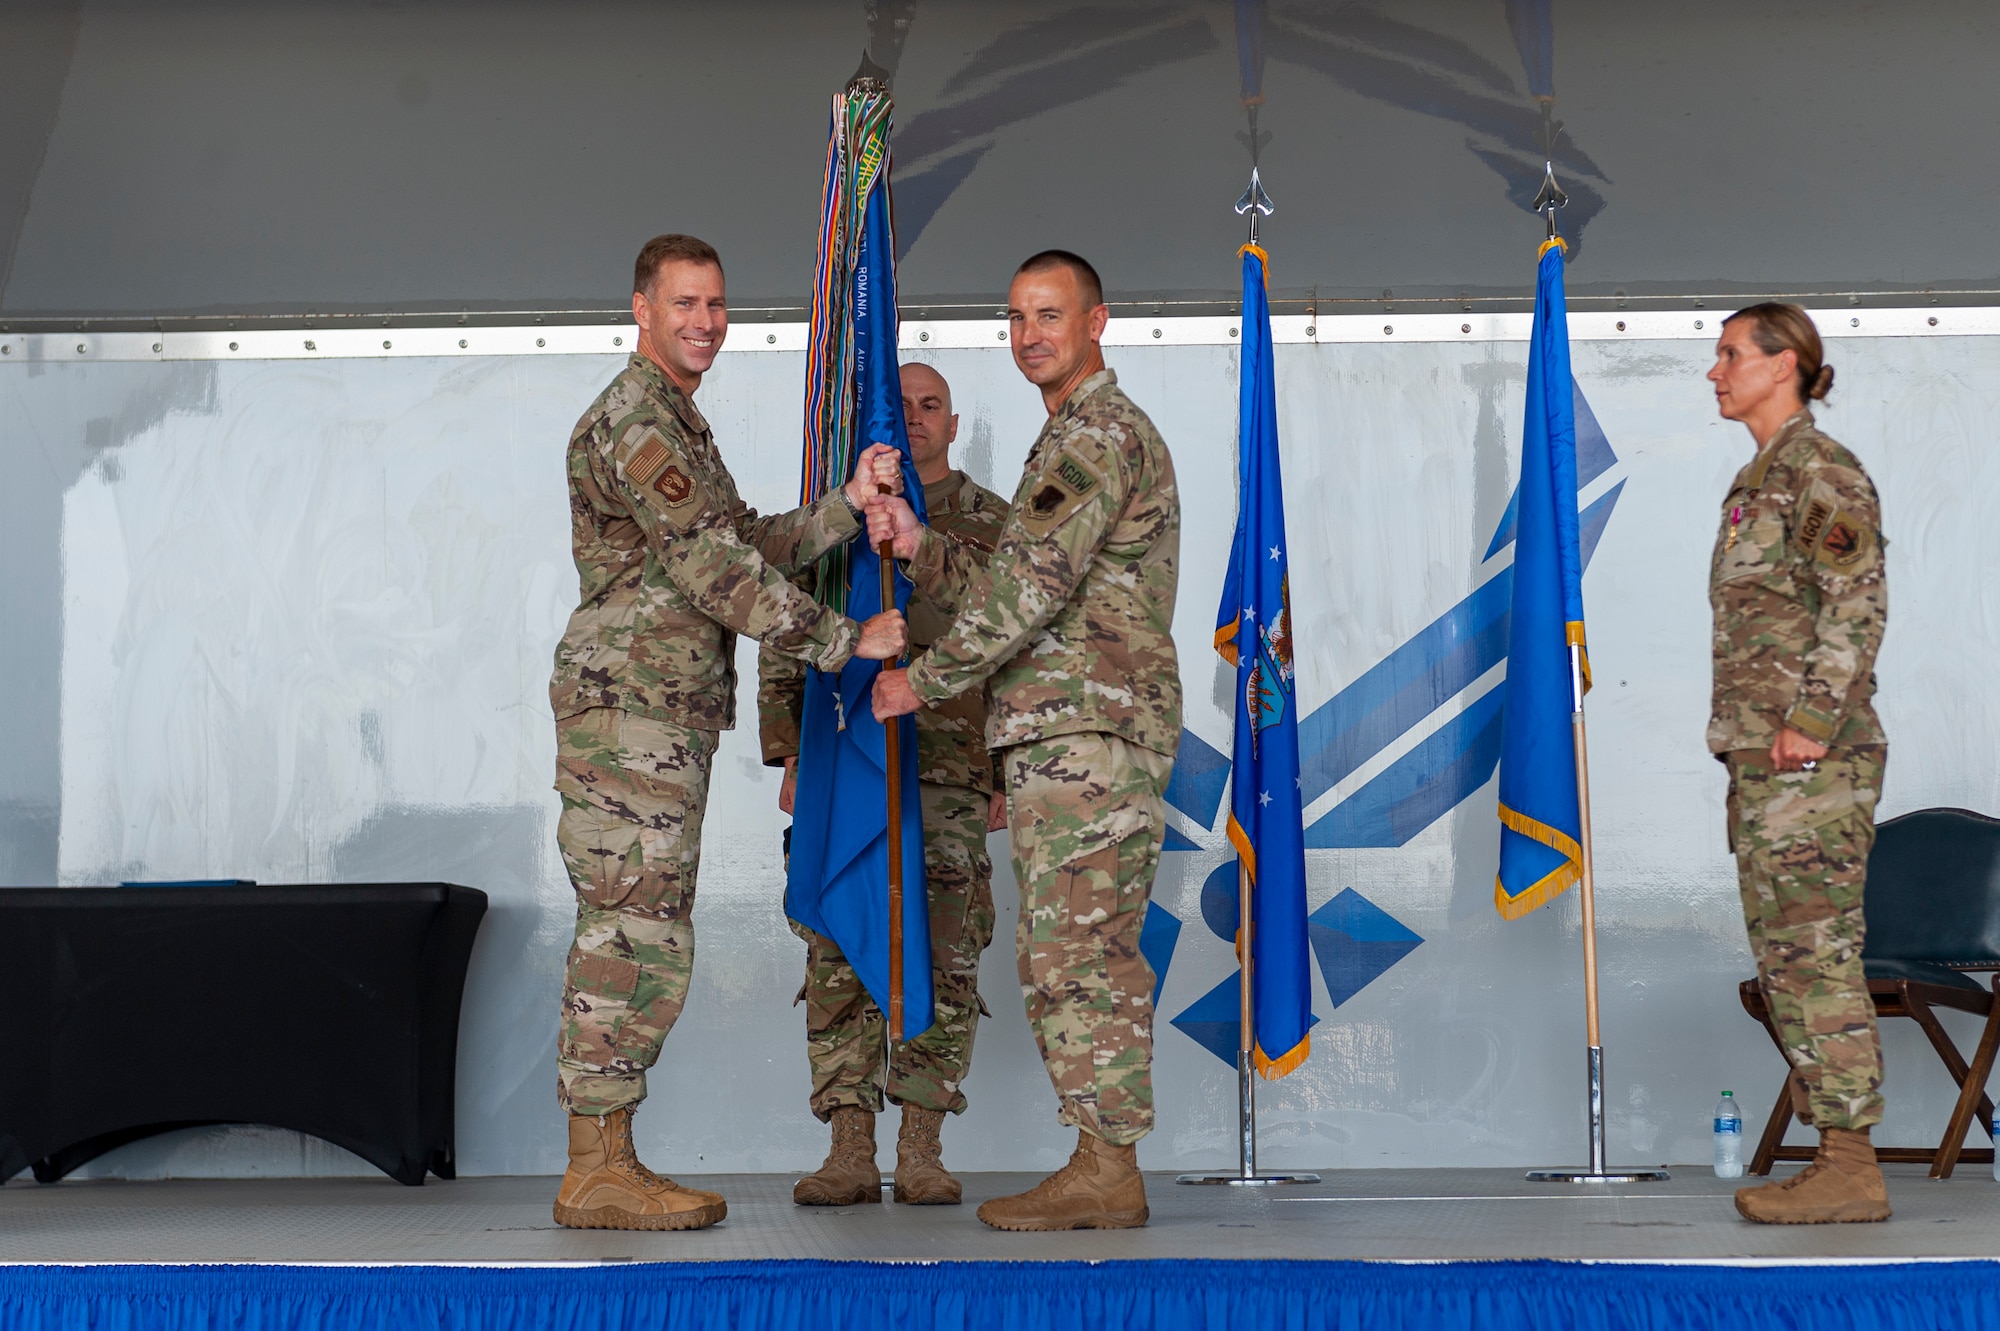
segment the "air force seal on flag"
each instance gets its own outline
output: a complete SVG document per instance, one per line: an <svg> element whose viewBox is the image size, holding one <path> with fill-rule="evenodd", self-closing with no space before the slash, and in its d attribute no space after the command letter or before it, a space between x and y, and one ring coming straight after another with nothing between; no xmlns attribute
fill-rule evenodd
<svg viewBox="0 0 2000 1331"><path fill-rule="evenodd" d="M1260 645L1256 659L1246 673L1245 706L1251 720L1253 747L1260 732L1283 719L1291 707L1295 684L1290 617L1289 576L1281 582L1282 607L1270 626L1257 626Z"/></svg>

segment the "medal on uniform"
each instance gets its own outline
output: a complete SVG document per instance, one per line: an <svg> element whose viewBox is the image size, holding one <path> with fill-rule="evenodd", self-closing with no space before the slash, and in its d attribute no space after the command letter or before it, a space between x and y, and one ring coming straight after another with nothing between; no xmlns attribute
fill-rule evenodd
<svg viewBox="0 0 2000 1331"><path fill-rule="evenodd" d="M1724 548L1725 553L1731 550L1736 543L1738 534L1738 526L1741 520L1742 510L1740 506L1734 506L1730 512L1730 518L1731 526L1727 536Z"/></svg>

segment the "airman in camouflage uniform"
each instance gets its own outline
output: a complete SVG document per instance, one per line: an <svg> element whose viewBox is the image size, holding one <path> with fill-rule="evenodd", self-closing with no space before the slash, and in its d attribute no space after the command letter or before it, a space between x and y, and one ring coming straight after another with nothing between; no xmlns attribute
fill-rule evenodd
<svg viewBox="0 0 2000 1331"><path fill-rule="evenodd" d="M1817 429L1813 415L1799 403L1739 473L1723 505L1712 563L1713 703L1707 742L1729 771L1728 818L1749 938L1773 1019L1827 1156L1809 1172L1829 1186L1853 1175L1873 1197L1827 1209L1798 1178L1739 1193L1739 1210L1758 1220L1879 1219L1889 1214L1866 1131L1882 1119L1882 1066L1874 1011L1863 972L1863 890L1886 754L1886 738L1872 703L1875 661L1887 619L1884 547L1877 494L1857 457ZM1755 355L1754 321L1735 318L1739 354ZM1819 369L1815 336L1811 370Z"/></svg>
<svg viewBox="0 0 2000 1331"><path fill-rule="evenodd" d="M1000 753L1008 797L1013 866L1022 893L1016 954L1027 1010L1066 1122L1080 1130L1071 1164L1028 1193L986 1202L979 1218L1002 1229L1121 1227L1144 1223L1147 1207L1132 1145L1152 1127L1152 973L1137 944L1165 832L1163 796L1181 729L1181 694L1171 626L1177 586L1179 504L1171 456L1150 419L1122 392L1098 349L1105 313L1094 272L1072 255L1032 258L1016 276L1009 298L1017 364L1041 387L1051 416L1032 447L996 554L990 558L934 532L898 533L916 586L959 618L902 676L887 671L876 695L877 713L940 701L986 683L991 695L987 743Z"/></svg>
<svg viewBox="0 0 2000 1331"><path fill-rule="evenodd" d="M687 237L661 237L642 250L635 274L635 316L641 324L640 350L583 414L569 441L567 464L580 601L556 650L550 695L558 733L559 846L577 895L577 923L566 971L558 1049L559 1098L570 1117L571 1165L556 1203L557 1222L579 1228L701 1228L725 1214L720 1196L679 1187L640 1166L630 1144L630 1112L646 1093L645 1076L686 1000L693 950L692 910L709 768L720 730L734 726L734 638L742 632L830 670L859 652L881 660L901 645L900 619L892 614L860 625L814 602L786 579L859 531L860 507L842 490L795 512L762 519L744 505L691 394L727 331L720 264L708 246Z"/></svg>
<svg viewBox="0 0 2000 1331"><path fill-rule="evenodd" d="M978 989L979 959L992 937L995 915L986 842L998 774L985 742L985 691L976 689L915 714L933 969L934 1025L886 1055L886 1021L834 941L793 922L792 928L808 945L806 979L799 996L805 1005L813 1114L833 1126L833 1148L821 1170L800 1181L793 1194L800 1204L840 1206L880 1201L880 1176L875 1165L874 1120L886 1099L903 1107L894 1197L917 1204L957 1203L961 1185L942 1166L938 1136L944 1115L962 1113L968 1103L960 1087L969 1066L981 1004ZM930 525L975 550L992 552L1007 514L1006 502L947 465L943 477L924 485ZM764 762L783 766L799 755L805 665L766 649L760 653L759 709ZM912 649L928 646L948 630L950 619L921 596L913 596L908 611ZM905 366L905 403L913 379L942 380L926 366Z"/></svg>

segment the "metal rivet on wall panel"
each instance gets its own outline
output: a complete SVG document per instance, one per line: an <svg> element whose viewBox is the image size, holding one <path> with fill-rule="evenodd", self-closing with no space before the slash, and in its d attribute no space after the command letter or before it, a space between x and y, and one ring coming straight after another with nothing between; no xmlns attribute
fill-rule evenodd
<svg viewBox="0 0 2000 1331"><path fill-rule="evenodd" d="M1003 330L997 334L998 340L1005 342L1008 336L1007 332Z"/></svg>
<svg viewBox="0 0 2000 1331"><path fill-rule="evenodd" d="M1852 318L1850 321L1850 327L1859 327L1859 318Z"/></svg>
<svg viewBox="0 0 2000 1331"><path fill-rule="evenodd" d="M11 345L0 345L0 355L11 355Z"/></svg>
<svg viewBox="0 0 2000 1331"><path fill-rule="evenodd" d="M458 341L458 346L462 349L466 349L468 346L468 342L465 338Z"/></svg>
<svg viewBox="0 0 2000 1331"><path fill-rule="evenodd" d="M622 336L614 336L614 346L622 346Z"/></svg>
<svg viewBox="0 0 2000 1331"><path fill-rule="evenodd" d="M1621 320L1616 323L1616 329L1621 332L1626 331L1626 322Z"/></svg>
<svg viewBox="0 0 2000 1331"><path fill-rule="evenodd" d="M1936 326L1938 323L1938 319L1934 316L1930 316L1927 323L1931 326Z"/></svg>
<svg viewBox="0 0 2000 1331"><path fill-rule="evenodd" d="M385 340L382 345L383 349L387 350L391 349L391 341Z"/></svg>
<svg viewBox="0 0 2000 1331"><path fill-rule="evenodd" d="M239 345L236 341L229 343L229 349L233 352L239 350ZM83 348L79 346L79 351L83 351Z"/></svg>
<svg viewBox="0 0 2000 1331"><path fill-rule="evenodd" d="M775 344L777 339L774 333L767 334L766 338L767 344Z"/></svg>
<svg viewBox="0 0 2000 1331"><path fill-rule="evenodd" d="M928 342L930 335L927 331L919 333L919 340L922 342Z"/></svg>
<svg viewBox="0 0 2000 1331"><path fill-rule="evenodd" d="M1238 337L1238 329L1232 326L1229 330L1229 336L1234 337Z"/></svg>
<svg viewBox="0 0 2000 1331"><path fill-rule="evenodd" d="M1316 337L1316 327L1313 325L1308 325L1305 330L1305 334L1309 337Z"/></svg>
<svg viewBox="0 0 2000 1331"><path fill-rule="evenodd" d="M316 341L308 339L303 343L306 351L316 351Z"/></svg>
<svg viewBox="0 0 2000 1331"><path fill-rule="evenodd" d="M1472 331L1470 324L1461 324L1461 334L1468 334Z"/></svg>
<svg viewBox="0 0 2000 1331"><path fill-rule="evenodd" d="M1385 325L1383 329L1384 335L1393 335L1393 325Z"/></svg>
<svg viewBox="0 0 2000 1331"><path fill-rule="evenodd" d="M535 342L538 348L545 346L545 339L539 338Z"/></svg>
<svg viewBox="0 0 2000 1331"><path fill-rule="evenodd" d="M1698 319L1694 321L1694 326L1698 331L1704 327L1704 321Z"/></svg>
<svg viewBox="0 0 2000 1331"><path fill-rule="evenodd" d="M1152 336L1156 339L1162 338L1162 329L1155 327L1152 332Z"/></svg>
<svg viewBox="0 0 2000 1331"><path fill-rule="evenodd" d="M162 344L158 342L152 343L152 351L158 353L162 351Z"/></svg>
<svg viewBox="0 0 2000 1331"><path fill-rule="evenodd" d="M79 343L77 346L77 350L78 354L84 354L87 352L87 348L86 344Z"/></svg>

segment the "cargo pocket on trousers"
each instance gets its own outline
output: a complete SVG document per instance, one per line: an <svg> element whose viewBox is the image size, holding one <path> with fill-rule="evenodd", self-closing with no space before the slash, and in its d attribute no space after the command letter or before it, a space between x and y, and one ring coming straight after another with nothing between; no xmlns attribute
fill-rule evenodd
<svg viewBox="0 0 2000 1331"><path fill-rule="evenodd" d="M1062 931L1071 935L1107 932L1116 917L1136 910L1142 903L1143 894L1137 890L1136 871L1146 854L1151 833L1147 828L1072 861L1061 868L1058 889L1063 912L1060 924Z"/></svg>
<svg viewBox="0 0 2000 1331"><path fill-rule="evenodd" d="M630 1004L637 992L642 978L641 967L629 958L618 955L588 952L578 953L573 950L570 959L568 982L572 993L586 1000L600 1000L606 1003Z"/></svg>

